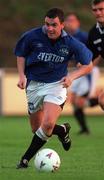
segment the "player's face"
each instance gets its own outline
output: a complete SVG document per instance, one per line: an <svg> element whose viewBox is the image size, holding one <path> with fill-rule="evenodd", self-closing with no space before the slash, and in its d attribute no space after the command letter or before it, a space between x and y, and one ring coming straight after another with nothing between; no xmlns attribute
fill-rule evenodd
<svg viewBox="0 0 104 180"><path fill-rule="evenodd" d="M61 32L64 27L63 23L61 23L58 17L54 18L45 17L45 25L48 37L51 39L53 39L53 40L58 38L61 34Z"/></svg>
<svg viewBox="0 0 104 180"><path fill-rule="evenodd" d="M100 24L104 25L104 2L101 2L96 5L92 5L92 10L94 15L96 19Z"/></svg>
<svg viewBox="0 0 104 180"><path fill-rule="evenodd" d="M75 33L78 28L79 28L80 24L80 23L76 16L74 15L70 15L66 17L68 18L65 19L65 23L64 21L66 31L71 33L71 34Z"/></svg>

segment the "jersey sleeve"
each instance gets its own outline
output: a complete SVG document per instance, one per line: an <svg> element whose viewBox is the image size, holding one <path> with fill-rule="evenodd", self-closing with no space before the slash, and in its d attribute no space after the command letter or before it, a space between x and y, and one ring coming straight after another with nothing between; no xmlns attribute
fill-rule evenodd
<svg viewBox="0 0 104 180"><path fill-rule="evenodd" d="M26 57L28 54L30 48L29 47L29 39L27 35L28 34L23 34L18 41L14 50L14 54L17 56L22 57Z"/></svg>
<svg viewBox="0 0 104 180"><path fill-rule="evenodd" d="M73 44L73 47L75 59L77 62L82 64L83 65L88 65L92 60L92 52L88 49L86 45L82 43L77 40L75 40Z"/></svg>
<svg viewBox="0 0 104 180"><path fill-rule="evenodd" d="M88 37L88 33L86 32L82 32L82 39L80 41L85 44L87 44Z"/></svg>

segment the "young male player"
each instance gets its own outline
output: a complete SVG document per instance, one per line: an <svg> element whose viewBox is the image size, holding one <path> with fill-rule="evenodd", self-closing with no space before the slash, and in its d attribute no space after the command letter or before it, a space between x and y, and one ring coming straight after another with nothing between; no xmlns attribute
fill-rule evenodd
<svg viewBox="0 0 104 180"><path fill-rule="evenodd" d="M71 143L69 136L69 130L70 128L68 124L56 125L56 122L61 112L66 99L67 91L67 87L71 85L72 81L77 78L88 73L92 70L92 64L91 60L92 58L92 54L90 50L86 48L84 44L81 43L74 39L70 36L63 30L64 26L64 14L62 10L57 8L53 8L48 11L45 16L45 21L44 26L37 28L31 30L23 34L17 43L15 50L15 54L17 57L17 65L19 74L19 78L18 87L22 89L26 88L26 92L28 104L28 109L30 117L30 122L34 135L31 144L27 150L21 158L20 162L16 168L24 168L28 167L28 163L30 160L36 153L47 141L52 135L52 134L56 134L61 142L65 150L69 150ZM82 65L80 68L69 75L67 73L67 69L68 63L73 54L74 54L78 63L79 61ZM27 84L25 83L27 78Z"/></svg>

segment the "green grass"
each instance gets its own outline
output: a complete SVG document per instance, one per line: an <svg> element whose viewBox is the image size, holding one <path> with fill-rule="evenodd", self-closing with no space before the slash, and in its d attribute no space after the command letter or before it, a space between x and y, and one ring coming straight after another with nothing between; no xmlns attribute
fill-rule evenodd
<svg viewBox="0 0 104 180"><path fill-rule="evenodd" d="M17 170L15 167L22 154L27 147L31 139L32 135L31 131L27 117L0 117L0 179L3 180L40 180L96 180L104 180L104 116L95 116L87 117L89 126L91 131L91 135L85 135L79 136L76 134L78 130L78 126L73 118L67 116L59 118L59 123L67 122L69 121L71 125L71 129L72 147L67 153L62 148L60 143L55 136L52 138L50 140L44 147L48 147L53 149L57 151L60 156L61 160L61 165L59 170L55 173L40 173L35 170L33 163L33 159L31 160L29 169L24 170Z"/></svg>

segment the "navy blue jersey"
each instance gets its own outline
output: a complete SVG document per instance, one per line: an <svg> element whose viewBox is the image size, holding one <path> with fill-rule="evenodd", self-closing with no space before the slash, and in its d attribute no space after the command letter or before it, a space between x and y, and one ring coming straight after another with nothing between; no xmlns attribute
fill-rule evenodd
<svg viewBox="0 0 104 180"><path fill-rule="evenodd" d="M86 48L86 46L78 41L76 39L69 35L64 31L62 31L62 33L60 37L57 41L54 42L49 39L46 33L45 28L44 26L39 28L33 29L23 34L17 43L16 47L15 48L15 55L20 57L24 57L25 59L25 72L27 79L36 81L49 83L61 80L61 78L67 75L67 69L68 63L73 54L75 57L77 62L79 62L84 65L88 65L90 62L92 58L92 54L90 50Z"/></svg>
<svg viewBox="0 0 104 180"><path fill-rule="evenodd" d="M104 29L101 29L100 25L98 22L97 24L93 26L89 32L88 39L88 47L93 53L93 60L99 56L100 54L104 60Z"/></svg>
<svg viewBox="0 0 104 180"><path fill-rule="evenodd" d="M81 42L85 44L87 44L88 38L88 33L84 31L83 31L80 29L79 29L73 34L73 38L74 37L80 41Z"/></svg>
<svg viewBox="0 0 104 180"><path fill-rule="evenodd" d="M87 45L88 37L88 33L84 31L83 31L80 29L78 29L73 35L74 39L75 38L86 45ZM85 76L88 78L90 85L91 83L91 78L92 74L90 73L87 75Z"/></svg>

